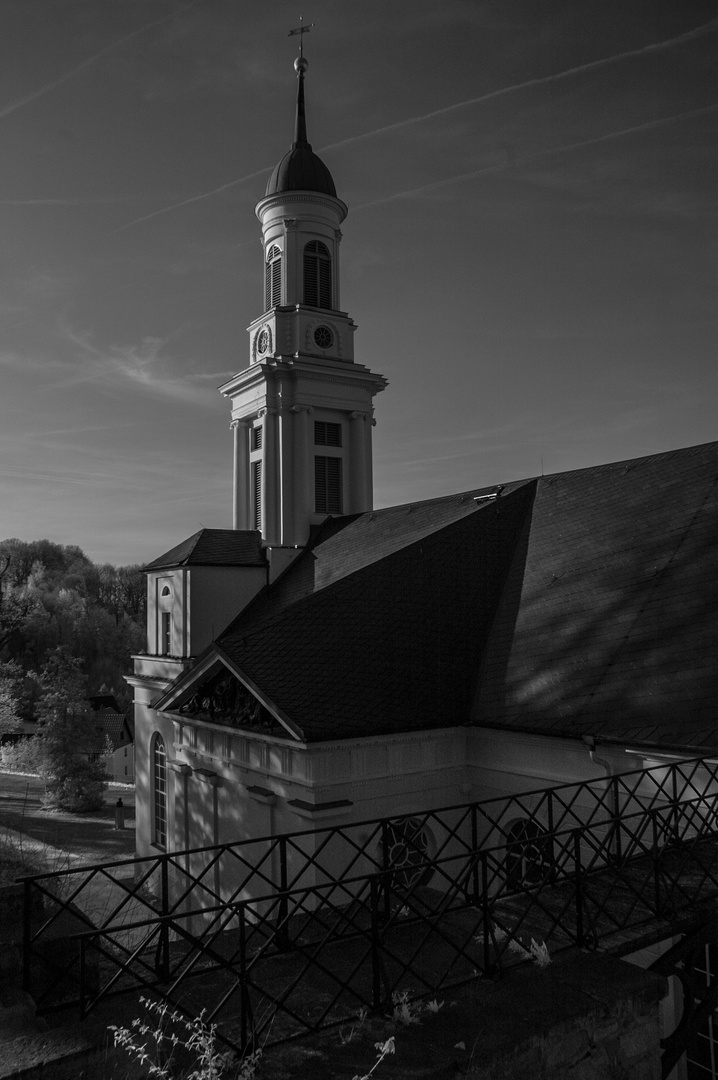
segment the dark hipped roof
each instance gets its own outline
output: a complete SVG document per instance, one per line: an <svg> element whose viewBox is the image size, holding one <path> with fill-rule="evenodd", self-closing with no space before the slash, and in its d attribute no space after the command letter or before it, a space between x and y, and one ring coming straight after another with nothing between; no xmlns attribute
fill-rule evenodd
<svg viewBox="0 0 718 1080"><path fill-rule="evenodd" d="M361 516L346 526L354 541L339 532L320 540L297 560L274 589L270 588L218 640L219 649L298 727L306 741L435 728L467 722L479 659L517 536L534 490L529 483L502 497L500 505L454 499Z"/></svg>
<svg viewBox="0 0 718 1080"><path fill-rule="evenodd" d="M716 721L716 656L718 652L718 443L506 485L497 499L474 502L475 492L328 521L280 579L264 590L219 638L216 649L311 741L472 724L572 737L590 735L638 745L701 751L718 748Z"/></svg>
<svg viewBox="0 0 718 1080"><path fill-rule="evenodd" d="M534 506L508 577L479 673L473 721L505 727L571 736L592 735L640 744L703 750L718 748L718 443L540 479Z"/></svg>
<svg viewBox="0 0 718 1080"><path fill-rule="evenodd" d="M262 545L260 532L204 528L145 566L145 571L190 565L215 566L265 566L266 558Z"/></svg>

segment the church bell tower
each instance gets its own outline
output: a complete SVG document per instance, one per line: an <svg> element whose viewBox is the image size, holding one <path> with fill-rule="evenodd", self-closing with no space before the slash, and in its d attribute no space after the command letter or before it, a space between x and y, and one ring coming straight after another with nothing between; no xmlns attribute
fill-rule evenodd
<svg viewBox="0 0 718 1080"><path fill-rule="evenodd" d="M305 545L311 527L330 515L354 514L373 507L372 452L373 396L387 385L386 379L354 361L353 342L355 323L340 307L340 227L349 210L337 196L332 175L307 142L304 93L304 80L308 65L301 52L294 65L298 81L294 142L271 173L264 198L257 204L256 213L262 227L264 311L249 327L249 364L219 389L231 402L234 443L234 473L233 526L235 530L259 530L266 546L296 547Z"/></svg>

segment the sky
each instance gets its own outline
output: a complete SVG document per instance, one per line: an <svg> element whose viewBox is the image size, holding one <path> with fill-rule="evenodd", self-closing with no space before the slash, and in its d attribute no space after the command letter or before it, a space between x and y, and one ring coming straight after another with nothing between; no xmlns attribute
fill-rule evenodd
<svg viewBox="0 0 718 1080"><path fill-rule="evenodd" d="M262 312L262 253L255 211L272 167L291 145L296 85L293 64L299 15L314 25L305 40L308 136L349 208L341 251L342 307L356 320L355 359L389 378L389 387L377 397L374 441L375 505L383 506L698 444L716 438L716 165L718 21L714 2L680 0L308 0L302 5L268 0L0 0L0 536L78 545L96 562L146 563L202 527L231 528L232 447L228 404L215 388L249 363L247 325Z"/></svg>

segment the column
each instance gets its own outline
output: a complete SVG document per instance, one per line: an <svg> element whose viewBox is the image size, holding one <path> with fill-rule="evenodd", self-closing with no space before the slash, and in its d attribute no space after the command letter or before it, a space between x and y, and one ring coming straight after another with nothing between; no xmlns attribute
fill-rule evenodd
<svg viewBox="0 0 718 1080"><path fill-rule="evenodd" d="M372 443L372 429L376 424L376 420L369 414L367 418L365 444L365 472L366 494L366 509L369 510L373 509L373 466Z"/></svg>
<svg viewBox="0 0 718 1080"><path fill-rule="evenodd" d="M293 543L303 545L308 537L310 516L314 511L313 486L313 459L310 453L311 441L311 427L310 420L313 409L309 406L294 405L291 410L295 413L293 429L293 484L294 490L293 501L294 511L293 526L294 536Z"/></svg>
<svg viewBox="0 0 718 1080"><path fill-rule="evenodd" d="M278 437L277 408L267 408L259 411L264 417L262 488L262 537L269 544L277 544L279 540L278 506L279 498Z"/></svg>
<svg viewBox="0 0 718 1080"><path fill-rule="evenodd" d="M284 406L279 409L278 420L279 487L278 489L279 543L286 546L294 544L294 506L295 502L293 482L293 431L295 420L295 413L291 407Z"/></svg>
<svg viewBox="0 0 718 1080"><path fill-rule="evenodd" d="M233 529L238 530L247 530L251 528L249 520L249 434L248 429L250 425L247 421L234 420L230 423L230 427L233 431L234 444L233 449Z"/></svg>
<svg viewBox="0 0 718 1080"><path fill-rule="evenodd" d="M367 414L358 412L351 412L349 459L349 480L347 495L349 505L344 512L352 513L363 512L371 508L371 496L367 501L367 479L366 475L367 461L366 444Z"/></svg>

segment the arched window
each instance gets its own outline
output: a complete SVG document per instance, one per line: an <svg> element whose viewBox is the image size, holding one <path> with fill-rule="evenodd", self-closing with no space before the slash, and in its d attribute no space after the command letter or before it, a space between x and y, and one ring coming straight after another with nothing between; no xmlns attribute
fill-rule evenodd
<svg viewBox="0 0 718 1080"><path fill-rule="evenodd" d="M267 250L265 269L265 310L281 305L281 250L277 245L273 245Z"/></svg>
<svg viewBox="0 0 718 1080"><path fill-rule="evenodd" d="M171 595L171 591L170 586L166 585L162 588L161 592L161 596L164 597Z"/></svg>
<svg viewBox="0 0 718 1080"><path fill-rule="evenodd" d="M304 304L310 306L328 309L332 309L332 275L331 258L328 248L322 243L318 241L312 241L305 246L303 258Z"/></svg>
<svg viewBox="0 0 718 1080"><path fill-rule="evenodd" d="M155 734L152 743L151 761L153 790L153 822L152 827L153 843L158 846L166 848L167 844L167 766L165 744L160 734Z"/></svg>

